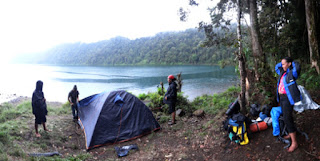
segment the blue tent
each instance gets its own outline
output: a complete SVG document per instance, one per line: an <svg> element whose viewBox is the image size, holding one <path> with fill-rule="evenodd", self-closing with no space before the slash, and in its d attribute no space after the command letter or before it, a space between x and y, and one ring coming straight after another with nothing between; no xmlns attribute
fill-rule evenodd
<svg viewBox="0 0 320 161"><path fill-rule="evenodd" d="M134 139L150 133L153 131L160 129L160 125L153 116L152 112L150 110L143 102L133 95L125 91L114 91L109 93L105 92L87 97L79 102L80 105L79 110L79 118L81 125L84 130L86 142L86 149L88 150L105 145L118 143Z"/></svg>

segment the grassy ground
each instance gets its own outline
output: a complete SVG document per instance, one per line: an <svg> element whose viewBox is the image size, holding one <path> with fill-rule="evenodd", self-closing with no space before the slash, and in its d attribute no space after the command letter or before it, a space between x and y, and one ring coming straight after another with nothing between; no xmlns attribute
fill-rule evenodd
<svg viewBox="0 0 320 161"><path fill-rule="evenodd" d="M2 104L0 108L0 160L107 160L175 160L315 160L320 159L320 139L318 135L320 132L320 125L316 123L320 121L320 110L309 110L295 116L297 126L309 135L309 140L306 140L302 135L298 135L299 147L294 153L287 153L283 148L285 145L277 141L272 135L272 128L256 133L249 134L250 144L243 146L230 143L226 133L220 129L221 123L224 119L224 113L226 109L214 110L214 114L207 114L203 117L188 116L179 117L176 125L170 126L166 124L170 117L166 114L159 117L162 129L161 130L137 139L119 144L100 147L87 152L85 149L85 143L84 134L72 120L70 106L67 104L61 104L52 102L48 102L48 108L47 125L51 132L46 132L40 127L41 138L36 138L34 130L34 117L31 112L31 106L30 99L26 98L15 102ZM131 150L128 156L122 158L118 158L114 149L117 146L129 145L131 144L138 144L139 150ZM214 106L214 103L208 103L207 99L215 101L219 99L223 100L223 96L205 96L200 98L195 103L199 106ZM45 157L32 157L28 154L35 153L55 152L55 151L59 152L61 156ZM202 105L207 102L209 105Z"/></svg>
<svg viewBox="0 0 320 161"><path fill-rule="evenodd" d="M82 132L77 131L76 127L71 118L70 108L67 104L63 105L58 103L48 103L48 108L47 125L51 132L45 132L41 126L39 131L42 136L41 138L36 138L34 128L34 115L32 115L31 101L24 99L21 104L15 103L3 103L0 108L1 112L0 119L0 160L76 160L84 160L90 157L91 154L83 153L83 147L79 147L80 140L84 139L82 136ZM39 153L52 152L57 151L63 154L62 156L49 158L30 157L28 154L33 153Z"/></svg>

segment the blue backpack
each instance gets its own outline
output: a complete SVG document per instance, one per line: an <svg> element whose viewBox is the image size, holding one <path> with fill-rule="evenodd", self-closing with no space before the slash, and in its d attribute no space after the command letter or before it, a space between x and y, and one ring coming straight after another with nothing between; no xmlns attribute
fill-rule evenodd
<svg viewBox="0 0 320 161"><path fill-rule="evenodd" d="M227 120L223 122L224 126L224 129L228 131L228 136L230 139L232 141L236 143L241 145L245 145L249 143L249 140L247 134L246 119L246 117L240 113L239 113L232 115L233 116L227 118Z"/></svg>

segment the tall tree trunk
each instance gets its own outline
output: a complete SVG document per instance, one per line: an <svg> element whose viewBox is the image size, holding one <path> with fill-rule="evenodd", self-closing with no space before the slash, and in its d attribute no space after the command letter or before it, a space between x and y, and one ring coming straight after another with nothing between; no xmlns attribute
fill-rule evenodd
<svg viewBox="0 0 320 161"><path fill-rule="evenodd" d="M257 5L256 0L249 0L250 10L250 14L251 30L251 34L252 50L255 63L255 77L257 81L259 81L261 77L261 75L259 71L258 70L262 68L264 68L265 56L263 53L261 44L260 40L259 31L258 19L257 14Z"/></svg>
<svg viewBox="0 0 320 161"><path fill-rule="evenodd" d="M319 76L320 72L319 67L319 64L318 63L320 59L319 58L319 49L318 42L316 34L316 30L315 13L316 10L315 5L315 0L305 0L305 5L306 19L308 34L308 39L310 56L311 66L315 68Z"/></svg>
<svg viewBox="0 0 320 161"><path fill-rule="evenodd" d="M274 100L273 97L275 97L273 93L274 93L274 80L275 80L272 76L271 68L270 67L267 63L266 59L266 55L263 53L262 44L260 36L257 7L257 0L249 0L251 29L251 35L252 49L254 60L255 67L254 72L255 81L250 83L249 89L258 94L251 98L255 102L257 102L263 104L270 104ZM248 76L248 72L247 74L247 78Z"/></svg>
<svg viewBox="0 0 320 161"><path fill-rule="evenodd" d="M239 102L241 110L242 113L245 114L247 113L246 106L246 99L245 95L246 91L246 76L245 61L242 50L242 43L241 26L241 16L242 14L240 0L237 0L238 11L237 24L237 29L238 47L239 50L237 56L239 62L239 66L241 86L241 90Z"/></svg>

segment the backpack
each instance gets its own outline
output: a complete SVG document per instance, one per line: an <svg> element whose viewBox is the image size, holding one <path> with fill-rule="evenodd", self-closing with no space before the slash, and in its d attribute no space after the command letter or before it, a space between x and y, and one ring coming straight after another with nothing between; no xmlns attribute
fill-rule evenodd
<svg viewBox="0 0 320 161"><path fill-rule="evenodd" d="M263 105L261 109L261 111L264 115L265 113L269 118L270 116L270 114L272 107L271 107L267 105Z"/></svg>
<svg viewBox="0 0 320 161"><path fill-rule="evenodd" d="M228 131L228 136L230 139L232 141L236 143L241 145L245 145L249 143L249 140L247 134L246 120L247 118L243 115L240 113L236 114L235 114L230 117L229 117L223 122L224 128L224 129Z"/></svg>
<svg viewBox="0 0 320 161"><path fill-rule="evenodd" d="M257 104L251 104L250 107L250 112L251 116L256 117L259 115L260 111L260 106Z"/></svg>
<svg viewBox="0 0 320 161"><path fill-rule="evenodd" d="M233 116L231 115L235 114L239 113L240 109L240 105L238 101L239 98L238 98L233 102L231 102L228 106L228 110L227 108L226 115L229 116Z"/></svg>
<svg viewBox="0 0 320 161"><path fill-rule="evenodd" d="M288 135L289 134L287 130L286 125L285 125L283 116L280 116L278 120L279 120L279 123L280 135L278 135L282 137Z"/></svg>

